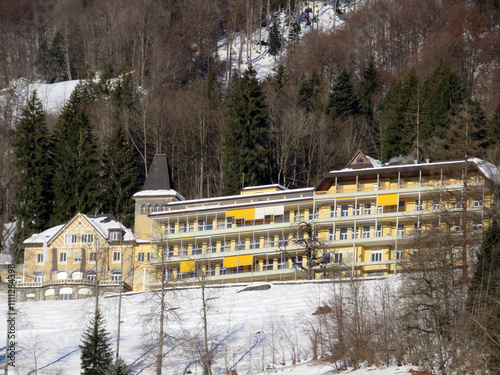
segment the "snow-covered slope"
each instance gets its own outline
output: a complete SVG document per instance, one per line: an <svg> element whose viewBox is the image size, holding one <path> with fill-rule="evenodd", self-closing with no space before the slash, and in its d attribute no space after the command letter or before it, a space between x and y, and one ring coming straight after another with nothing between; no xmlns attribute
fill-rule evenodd
<svg viewBox="0 0 500 375"><path fill-rule="evenodd" d="M329 284L307 282L269 283L270 288L266 290L242 291L245 286L239 285L207 288L210 306L208 318L211 343L219 344L214 365L214 374L224 374L225 362L229 368L234 368L241 374L259 370L273 361L273 340L275 363L286 363L281 370L298 374L325 374L333 369L327 365L315 366L307 360L311 357L310 345L304 330L306 319L315 319L312 315L316 307L328 299ZM20 374L26 374L34 369L35 357L39 369L38 374L53 374L60 370L65 374L79 374L80 362L79 346L82 333L94 309L94 299L17 303L16 330L17 342L16 367ZM201 338L201 288L190 287L176 292L168 292L168 306L170 313L166 330L171 339L165 350L164 366L167 374L200 373L200 367L195 363L194 346L198 342L194 337ZM125 294L123 299L120 355L134 370L136 374L154 374L151 355L155 349L154 334L157 330L157 314L151 314L157 306L153 292ZM115 295L102 298L101 306L114 347L116 344L118 299ZM370 370L371 375L407 374L407 368ZM391 278L384 280L368 281L370 288L377 288L383 283L396 280ZM6 304L2 304L0 311L1 317L6 315ZM292 366L293 345L295 345L296 366ZM0 326L0 337L5 337L5 324ZM0 357L4 355L4 350L1 346Z"/></svg>

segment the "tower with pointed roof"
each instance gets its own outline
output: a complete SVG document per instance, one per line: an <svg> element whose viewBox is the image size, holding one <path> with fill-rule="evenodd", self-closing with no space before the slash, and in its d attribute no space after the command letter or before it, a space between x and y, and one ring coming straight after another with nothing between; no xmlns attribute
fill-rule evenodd
<svg viewBox="0 0 500 375"><path fill-rule="evenodd" d="M149 213L154 212L165 211L167 203L174 201L185 200L182 196L173 189L173 183L171 178L166 154L156 154L153 160L148 174L142 190L134 194L133 198L135 202L135 213L134 232L137 237L144 240L149 240L151 235L151 221L148 216Z"/></svg>

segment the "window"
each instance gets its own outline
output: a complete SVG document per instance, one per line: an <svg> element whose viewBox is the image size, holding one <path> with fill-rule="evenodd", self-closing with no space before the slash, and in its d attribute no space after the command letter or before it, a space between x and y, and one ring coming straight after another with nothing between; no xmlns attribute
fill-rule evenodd
<svg viewBox="0 0 500 375"><path fill-rule="evenodd" d="M174 234L175 232L175 225L174 223L170 223L165 225L165 234Z"/></svg>
<svg viewBox="0 0 500 375"><path fill-rule="evenodd" d="M382 251L380 250L373 250L372 249L370 258L371 262L378 262L382 261Z"/></svg>
<svg viewBox="0 0 500 375"><path fill-rule="evenodd" d="M260 247L260 239L258 238L254 238L250 240L250 249L259 249Z"/></svg>
<svg viewBox="0 0 500 375"><path fill-rule="evenodd" d="M114 251L113 254L113 262L119 262L120 260L120 255L121 255L119 251Z"/></svg>
<svg viewBox="0 0 500 375"><path fill-rule="evenodd" d="M222 252L231 250L230 249L230 243L227 241L223 241L222 243L221 241L221 246L220 251Z"/></svg>
<svg viewBox="0 0 500 375"><path fill-rule="evenodd" d="M183 233L187 232L187 223L185 222L183 222L179 224L179 233Z"/></svg>
<svg viewBox="0 0 500 375"><path fill-rule="evenodd" d="M348 216L349 214L349 206L346 204L342 204L341 207L341 216Z"/></svg>
<svg viewBox="0 0 500 375"><path fill-rule="evenodd" d="M332 257L333 263L340 264L342 263L343 259L343 254L341 253L333 253L333 259Z"/></svg>
<svg viewBox="0 0 500 375"><path fill-rule="evenodd" d="M72 298L72 294L60 294L59 296L59 300L71 300Z"/></svg>
<svg viewBox="0 0 500 375"><path fill-rule="evenodd" d="M219 273L219 275L226 275L227 273L227 269L225 268L220 268Z"/></svg>
<svg viewBox="0 0 500 375"><path fill-rule="evenodd" d="M404 255L404 252L402 250L398 250L397 252L396 250L396 259L399 260L403 259Z"/></svg>
<svg viewBox="0 0 500 375"><path fill-rule="evenodd" d="M274 236L271 236L266 238L264 243L264 247L273 247L275 246L274 241Z"/></svg>
<svg viewBox="0 0 500 375"><path fill-rule="evenodd" d="M348 228L346 227L342 228L340 228L340 240L347 240L348 238Z"/></svg>
<svg viewBox="0 0 500 375"><path fill-rule="evenodd" d="M187 256L188 255L188 251L187 248L184 247L184 245L180 245L178 248L178 255L179 257L183 256Z"/></svg>
<svg viewBox="0 0 500 375"><path fill-rule="evenodd" d="M278 245L279 247L283 247L288 245L288 235L279 235L279 240Z"/></svg>
<svg viewBox="0 0 500 375"><path fill-rule="evenodd" d="M482 200L475 200L477 199L473 200L473 206L476 207L482 207L483 203L482 204Z"/></svg>
<svg viewBox="0 0 500 375"><path fill-rule="evenodd" d="M370 226L363 226L362 233L362 238L370 238Z"/></svg>
<svg viewBox="0 0 500 375"><path fill-rule="evenodd" d="M207 244L207 253L216 253L216 242L210 242L208 243Z"/></svg>
<svg viewBox="0 0 500 375"><path fill-rule="evenodd" d="M440 202L437 201L433 201L432 205L432 209L435 210L439 210L440 208Z"/></svg>
<svg viewBox="0 0 500 375"><path fill-rule="evenodd" d="M206 230L205 223L205 221L203 220L199 220L198 223L198 231L202 231Z"/></svg>
<svg viewBox="0 0 500 375"><path fill-rule="evenodd" d="M333 228L329 228L328 240L330 241L334 241L335 239L335 233Z"/></svg>
<svg viewBox="0 0 500 375"><path fill-rule="evenodd" d="M277 265L277 269L284 269L285 267L285 261L282 259L278 259Z"/></svg>
<svg viewBox="0 0 500 375"><path fill-rule="evenodd" d="M309 212L309 220L312 220L318 218L319 214L318 216L318 212L313 212L311 209Z"/></svg>
<svg viewBox="0 0 500 375"><path fill-rule="evenodd" d="M96 262L96 252L90 252L89 255L89 262Z"/></svg>
<svg viewBox="0 0 500 375"><path fill-rule="evenodd" d="M334 205L331 205L329 208L329 216L332 217L336 217L337 215L337 213Z"/></svg>
<svg viewBox="0 0 500 375"><path fill-rule="evenodd" d="M43 263L44 259L43 258L43 254L41 253L37 253L36 256L37 256L36 263Z"/></svg>
<svg viewBox="0 0 500 375"><path fill-rule="evenodd" d="M382 237L383 234L382 225L377 225L376 230L376 237Z"/></svg>
<svg viewBox="0 0 500 375"><path fill-rule="evenodd" d="M472 225L472 229L477 230L482 229L482 222L480 221L474 221Z"/></svg>
<svg viewBox="0 0 500 375"><path fill-rule="evenodd" d="M245 240L243 239L238 239L237 241L236 239L235 246L235 250L244 250L245 248Z"/></svg>
<svg viewBox="0 0 500 375"><path fill-rule="evenodd" d="M359 204L353 204L353 215L360 215L360 213L361 205Z"/></svg>
<svg viewBox="0 0 500 375"><path fill-rule="evenodd" d="M193 246L192 251L192 255L198 255L202 254L202 244L200 243L195 243Z"/></svg>
<svg viewBox="0 0 500 375"><path fill-rule="evenodd" d="M414 223L414 232L415 234L419 234L422 233L422 223L420 222L416 223Z"/></svg>
<svg viewBox="0 0 500 375"><path fill-rule="evenodd" d="M119 241L120 239L120 232L118 231L111 231L109 235L110 235L110 241Z"/></svg>
<svg viewBox="0 0 500 375"><path fill-rule="evenodd" d="M215 276L215 267L214 267L210 265L208 265L207 267L206 265L205 271L205 275L208 276Z"/></svg>
<svg viewBox="0 0 500 375"><path fill-rule="evenodd" d="M405 225L403 224L399 224L398 227L398 235L404 235L405 233Z"/></svg>
<svg viewBox="0 0 500 375"><path fill-rule="evenodd" d="M138 262L143 262L144 260L144 252L139 252L138 255Z"/></svg>
<svg viewBox="0 0 500 375"><path fill-rule="evenodd" d="M384 211L384 206L377 206L377 212L378 214L382 214Z"/></svg>
<svg viewBox="0 0 500 375"><path fill-rule="evenodd" d="M44 274L42 273L36 273L34 276L34 282L36 283L40 283L44 282Z"/></svg>
<svg viewBox="0 0 500 375"><path fill-rule="evenodd" d="M152 252L148 252L147 255L147 261L150 262L152 257Z"/></svg>
<svg viewBox="0 0 500 375"><path fill-rule="evenodd" d="M81 263L82 259L82 250L80 249L76 249L78 250L75 250L73 261L75 263Z"/></svg>
<svg viewBox="0 0 500 375"><path fill-rule="evenodd" d="M365 204L364 202L363 214L366 215L372 214L371 213L371 204L370 202L366 202Z"/></svg>
<svg viewBox="0 0 500 375"><path fill-rule="evenodd" d="M67 253L65 252L60 252L59 255L59 263L66 263L67 257L66 259Z"/></svg>
<svg viewBox="0 0 500 375"><path fill-rule="evenodd" d="M21 283L22 281L22 277L20 276L16 276L15 279L15 283Z"/></svg>
<svg viewBox="0 0 500 375"><path fill-rule="evenodd" d="M210 219L206 221L205 226L205 230L212 230L213 228L213 221L214 220Z"/></svg>
<svg viewBox="0 0 500 375"><path fill-rule="evenodd" d="M273 259L267 259L263 260L263 265L262 267L263 271L269 270L273 270Z"/></svg>
<svg viewBox="0 0 500 375"><path fill-rule="evenodd" d="M424 209L423 208L422 201L419 199L415 199L415 209L416 211L420 211Z"/></svg>
<svg viewBox="0 0 500 375"><path fill-rule="evenodd" d="M364 158L358 158L357 161L357 163L364 163Z"/></svg>
<svg viewBox="0 0 500 375"><path fill-rule="evenodd" d="M113 272L112 271L111 277L111 281L121 281L122 277L122 276L121 272L117 271Z"/></svg>
<svg viewBox="0 0 500 375"><path fill-rule="evenodd" d="M232 228L232 218L226 218L226 228Z"/></svg>
<svg viewBox="0 0 500 375"><path fill-rule="evenodd" d="M92 243L93 241L93 234L82 234L81 241L83 243Z"/></svg>
<svg viewBox="0 0 500 375"><path fill-rule="evenodd" d="M141 208L141 214L146 214L147 212L147 207L146 205L142 205Z"/></svg>

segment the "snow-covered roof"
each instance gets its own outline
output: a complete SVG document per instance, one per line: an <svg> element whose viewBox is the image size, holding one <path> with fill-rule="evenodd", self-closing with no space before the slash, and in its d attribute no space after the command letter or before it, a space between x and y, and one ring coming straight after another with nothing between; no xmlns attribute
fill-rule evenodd
<svg viewBox="0 0 500 375"><path fill-rule="evenodd" d="M262 197L263 193L255 193L251 194L247 194L241 195L242 194L226 196L218 197L187 200L181 202L177 201L168 203L167 206L171 206L182 205L206 203L217 201L230 200L247 200L251 199L255 197ZM301 188L299 189L290 189L283 191L278 191L268 192L264 193L266 196L270 196L284 194L289 194L306 193L313 192L315 188Z"/></svg>
<svg viewBox="0 0 500 375"><path fill-rule="evenodd" d="M121 230L124 232L123 241L129 242L135 240L135 236L133 235L132 231L119 222L115 220L113 216L109 215L99 215L95 217L83 214L81 214L96 230L103 238L108 239L110 230ZM71 219L68 223L55 226L37 234L34 234L23 242L23 244L42 244L45 242L50 243L60 231L72 221Z"/></svg>
<svg viewBox="0 0 500 375"><path fill-rule="evenodd" d="M491 163L485 161L479 158L470 158L469 161L475 163L479 169L483 174L486 178L498 184L500 184L500 168Z"/></svg>
<svg viewBox="0 0 500 375"><path fill-rule="evenodd" d="M180 201L185 201L185 199L181 194L176 191L172 189L168 190L146 190L140 191L134 194L133 197L156 197L169 196L173 196L177 197Z"/></svg>
<svg viewBox="0 0 500 375"><path fill-rule="evenodd" d="M274 188L278 188L281 190L290 190L280 184L269 184L267 185L250 186L243 188L243 191L253 190L262 189Z"/></svg>
<svg viewBox="0 0 500 375"><path fill-rule="evenodd" d="M372 164L374 168L379 168L384 166L384 164L379 160L369 156L369 155L364 154Z"/></svg>

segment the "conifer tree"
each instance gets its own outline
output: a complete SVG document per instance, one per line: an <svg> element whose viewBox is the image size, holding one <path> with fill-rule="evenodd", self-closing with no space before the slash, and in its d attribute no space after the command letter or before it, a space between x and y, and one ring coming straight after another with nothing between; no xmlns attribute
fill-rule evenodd
<svg viewBox="0 0 500 375"><path fill-rule="evenodd" d="M45 117L45 113L36 91L32 92L24 109L17 127L16 138L13 144L17 158L16 164L20 178L16 195L16 209L21 224L19 236L24 239L36 232L40 232L47 229L51 214L51 181L52 177L50 161L50 149L48 133Z"/></svg>
<svg viewBox="0 0 500 375"><path fill-rule="evenodd" d="M436 139L443 139L446 135L450 120L457 112L459 107L467 97L467 93L462 82L458 76L444 60L440 60L439 64L425 80L422 87L422 94L421 125L420 127L424 149L424 157L435 158L435 155L428 149Z"/></svg>
<svg viewBox="0 0 500 375"><path fill-rule="evenodd" d="M278 16L273 18L271 27L269 33L268 51L271 56L275 56L279 54L281 48L282 42L282 33L280 24L280 20Z"/></svg>
<svg viewBox="0 0 500 375"><path fill-rule="evenodd" d="M351 81L351 77L347 69L343 68L336 78L334 85L330 94L328 107L334 117L346 118L351 115L355 115L359 113L359 107L358 100L355 94L354 87Z"/></svg>
<svg viewBox="0 0 500 375"><path fill-rule="evenodd" d="M59 30L55 34L50 46L47 51L45 58L45 66L47 78L47 82L51 83L63 81L68 79L66 62L63 47L64 39L63 35Z"/></svg>
<svg viewBox="0 0 500 375"><path fill-rule="evenodd" d="M381 128L380 133L382 160L387 161L393 157L410 155L412 149L412 139L416 132L415 126L411 113L413 109L412 105L417 98L417 91L419 87L419 82L415 71L413 69L402 81L395 80L380 104L378 110L378 118Z"/></svg>
<svg viewBox="0 0 500 375"><path fill-rule="evenodd" d="M360 86L359 95L359 108L360 112L366 116L370 123L373 119L373 94L378 90L380 82L379 81L379 76L375 64L373 57L372 57L367 68L363 71L363 78Z"/></svg>
<svg viewBox="0 0 500 375"><path fill-rule="evenodd" d="M96 153L96 147L88 117L82 88L79 84L73 92L70 98L64 107L58 121L54 136L54 176L53 180L54 206L53 224L64 222L78 212L88 213L96 210L98 206L97 200L98 192L98 159Z"/></svg>
<svg viewBox="0 0 500 375"><path fill-rule="evenodd" d="M81 367L83 375L104 375L110 366L112 366L113 355L111 347L110 339L105 327L106 321L101 314L100 309L97 309L95 315L91 318L90 323L87 327L82 336L82 344L79 346L81 350Z"/></svg>
<svg viewBox="0 0 500 375"><path fill-rule="evenodd" d="M266 184L270 182L270 166L268 146L269 142L268 125L268 110L265 100L265 95L257 78L255 71L251 65L238 80L232 90L228 102L228 108L225 119L227 128L223 148L224 157L223 164L223 180L224 186L223 193L227 195L238 193L242 186Z"/></svg>
<svg viewBox="0 0 500 375"><path fill-rule="evenodd" d="M102 200L103 204L102 211L113 214L128 227L132 225L134 213L134 203L131 197L137 190L138 186L137 179L138 175L134 158L133 151L128 141L122 126L118 125L108 143L107 148L103 156Z"/></svg>
<svg viewBox="0 0 500 375"><path fill-rule="evenodd" d="M488 228L484 236L481 247L477 254L477 266L470 286L469 295L469 307L471 311L474 331L476 339L485 347L488 359L488 367L492 374L500 372L500 350L498 343L500 340L500 317L498 303L500 296L500 226L498 220L494 220Z"/></svg>
<svg viewBox="0 0 500 375"><path fill-rule="evenodd" d="M289 33L289 36L290 46L294 47L293 46L300 41L300 37L301 27L299 22L295 22L291 24L291 29Z"/></svg>
<svg viewBox="0 0 500 375"><path fill-rule="evenodd" d="M489 122L488 133L488 141L489 145L500 145L500 103L496 108L496 109L492 117Z"/></svg>

